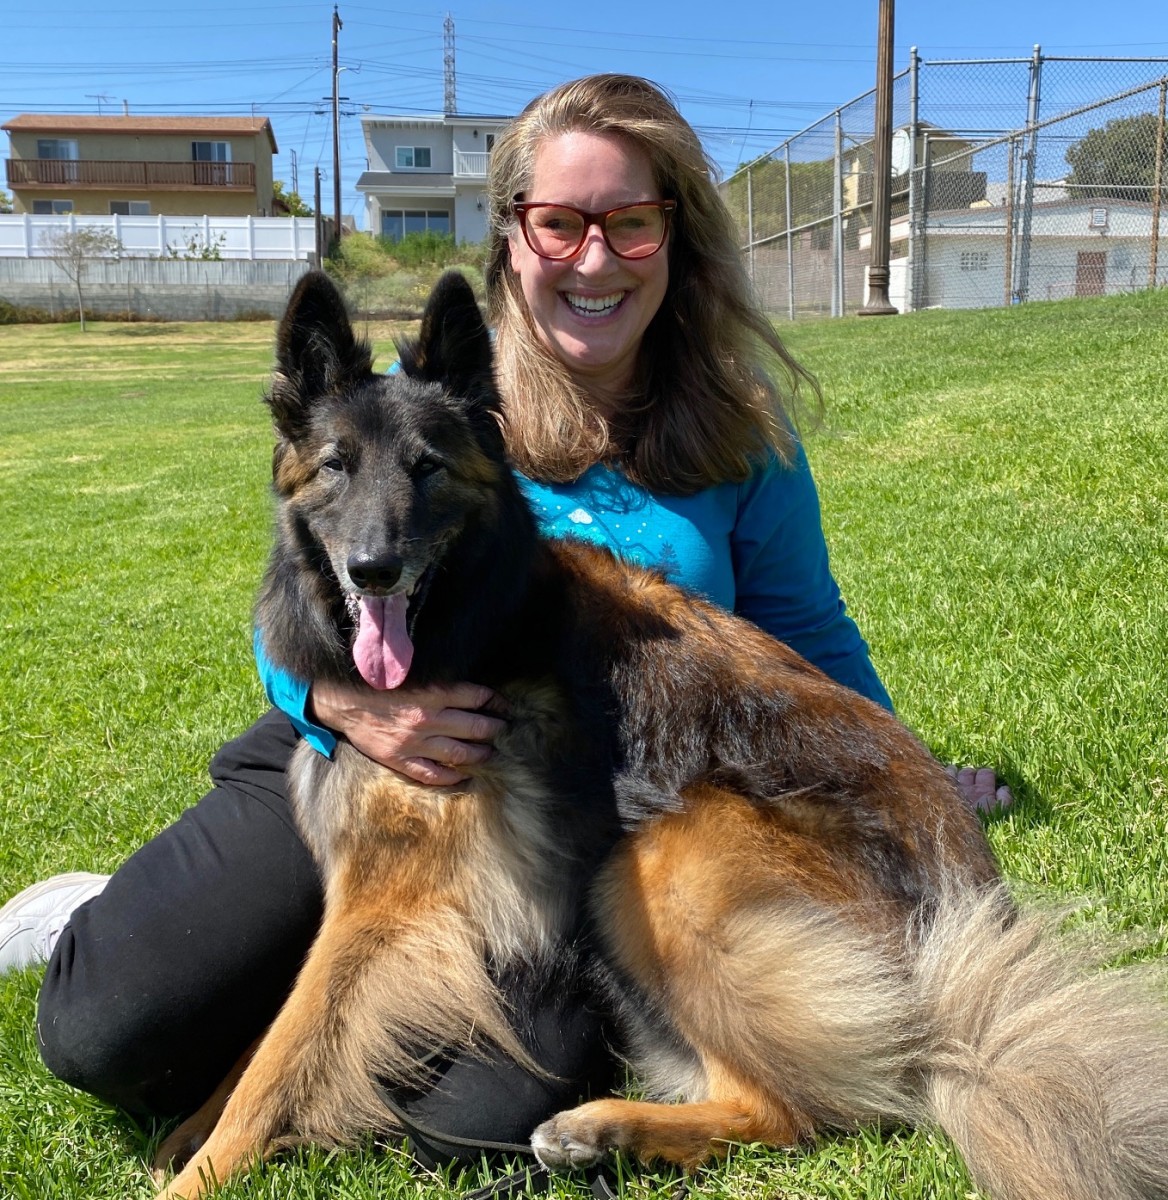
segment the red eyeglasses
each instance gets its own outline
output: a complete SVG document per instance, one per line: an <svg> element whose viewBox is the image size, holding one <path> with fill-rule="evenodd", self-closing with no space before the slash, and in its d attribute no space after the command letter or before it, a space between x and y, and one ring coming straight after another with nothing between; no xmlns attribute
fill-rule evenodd
<svg viewBox="0 0 1168 1200"><path fill-rule="evenodd" d="M606 244L617 257L628 259L641 259L655 254L665 242L676 201L643 201L600 212L590 212L566 205L546 202L515 201L512 205L528 245L535 254L548 260L565 260L574 257L583 246L588 230L594 225L599 228Z"/></svg>

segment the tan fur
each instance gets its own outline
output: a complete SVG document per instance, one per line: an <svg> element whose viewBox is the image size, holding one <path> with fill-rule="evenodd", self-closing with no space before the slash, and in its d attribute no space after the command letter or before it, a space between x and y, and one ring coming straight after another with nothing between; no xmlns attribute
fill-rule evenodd
<svg viewBox="0 0 1168 1200"><path fill-rule="evenodd" d="M501 738L497 764L464 790L417 786L378 767L344 744L331 765L302 744L289 769L290 786L309 845L320 853L327 881L324 921L295 987L219 1115L215 1098L169 1139L158 1156L159 1167L193 1149L195 1154L160 1196L160 1200L202 1197L210 1178L225 1180L255 1157L264 1157L291 1141L346 1145L365 1132L398 1128L374 1089L373 1079L404 1085L426 1083L425 1054L439 1048L492 1042L535 1073L540 1071L514 1035L485 963L537 957L559 934L563 919L547 849L555 835L538 821L538 803L507 798L499 778L506 775L514 789L523 783L506 767L507 736ZM521 714L526 704L545 715L554 705L538 687L511 699Z"/></svg>
<svg viewBox="0 0 1168 1200"><path fill-rule="evenodd" d="M706 789L687 798L687 812L668 817L631 839L605 871L598 890L599 919L614 958L668 1011L672 1025L701 1057L707 1076L715 1062L721 1079L734 1078L731 1091L768 1095L771 1106L809 1115L803 1125L852 1123L901 1111L906 1093L898 1084L913 1052L914 1004L907 974L899 964L905 912L874 890L862 873L832 870L826 843L790 829L780 812L762 810L729 793Z"/></svg>

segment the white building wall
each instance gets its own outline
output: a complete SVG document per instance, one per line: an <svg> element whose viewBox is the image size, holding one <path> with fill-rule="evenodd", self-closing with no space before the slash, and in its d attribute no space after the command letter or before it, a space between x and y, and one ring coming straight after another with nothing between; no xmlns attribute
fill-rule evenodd
<svg viewBox="0 0 1168 1200"><path fill-rule="evenodd" d="M1149 245L1121 238L1092 236L1078 239L1038 244L1031 251L1029 299L1059 299L1076 295L1076 278L1079 253L1105 254L1104 289L1106 294L1136 290L1147 285Z"/></svg>
<svg viewBox="0 0 1168 1200"><path fill-rule="evenodd" d="M957 237L946 236L929 238L924 268L927 278L927 285L923 298L926 306L949 308L976 308L1000 306L1004 303L1004 280L1005 266L1004 239L991 239L983 236Z"/></svg>
<svg viewBox="0 0 1168 1200"><path fill-rule="evenodd" d="M469 128L463 127L453 127L453 147L465 153L487 152L487 134L496 135L500 126L485 124Z"/></svg>
<svg viewBox="0 0 1168 1200"><path fill-rule="evenodd" d="M1105 295L1138 290L1148 286L1149 242L1136 239L1088 235L1081 237L1035 238L1031 242L1027 294L1030 301L1064 299L1077 295L1080 253L1105 254L1103 289ZM929 238L925 268L928 282L924 298L928 307L971 308L998 306L1005 304L1005 242L1002 236L948 234ZM1168 282L1168 251L1158 257L1159 282ZM1018 287L1018 248L1016 244L1014 286Z"/></svg>
<svg viewBox="0 0 1168 1200"><path fill-rule="evenodd" d="M381 225L380 215L381 211L378 197L372 194L366 194L365 201L365 230L374 236L380 235Z"/></svg>
<svg viewBox="0 0 1168 1200"><path fill-rule="evenodd" d="M388 171L410 175L429 172L450 174L453 170L453 158L451 130L432 124L403 128L394 128L370 124L366 127L369 164L369 170ZM431 167L419 171L396 167L396 149L404 146L415 147L428 147L431 151Z"/></svg>
<svg viewBox="0 0 1168 1200"><path fill-rule="evenodd" d="M488 227L488 213L485 187L483 188L460 188L455 200L454 219L454 234L457 241L477 243L485 239Z"/></svg>

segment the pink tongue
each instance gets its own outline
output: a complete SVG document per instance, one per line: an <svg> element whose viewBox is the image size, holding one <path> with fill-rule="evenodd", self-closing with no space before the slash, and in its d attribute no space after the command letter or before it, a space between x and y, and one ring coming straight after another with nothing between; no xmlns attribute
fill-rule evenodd
<svg viewBox="0 0 1168 1200"><path fill-rule="evenodd" d="M385 597L361 596L359 630L353 648L354 661L363 679L372 687L381 690L397 688L406 679L414 650L406 628L407 597L402 593Z"/></svg>

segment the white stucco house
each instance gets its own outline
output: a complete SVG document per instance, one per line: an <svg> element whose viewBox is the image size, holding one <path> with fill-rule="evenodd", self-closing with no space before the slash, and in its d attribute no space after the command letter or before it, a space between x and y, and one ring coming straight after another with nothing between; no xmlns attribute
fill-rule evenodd
<svg viewBox="0 0 1168 1200"><path fill-rule="evenodd" d="M431 230L454 235L456 241L479 242L487 235L486 181L488 160L497 134L508 123L509 117L453 114L434 116L365 115L361 119L369 167L356 182L356 190L365 196L367 230L396 239L407 233Z"/></svg>
<svg viewBox="0 0 1168 1200"><path fill-rule="evenodd" d="M890 300L901 312L910 309L911 275L917 275L915 291L920 307L967 308L999 306L1018 298L1036 300L1109 294L1138 290L1148 285L1153 226L1153 208L1146 202L1113 199L1074 198L1048 186L1049 199L1033 203L1025 296L1020 295L1022 280L1021 211L1015 206L1009 231L1005 204L988 201L967 208L929 213L925 237L917 241L917 255L910 267L905 257L890 261ZM1168 283L1168 206L1159 214L1157 282L1162 286ZM890 224L890 241L906 246L909 233L907 218L899 218ZM860 250L868 249L870 234L865 230L860 237ZM1007 274L1007 247L1012 266Z"/></svg>

